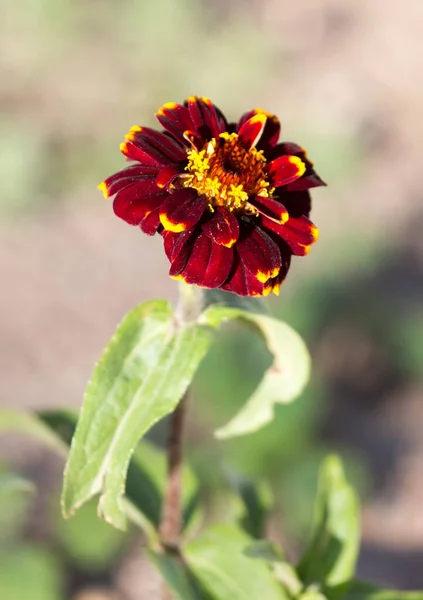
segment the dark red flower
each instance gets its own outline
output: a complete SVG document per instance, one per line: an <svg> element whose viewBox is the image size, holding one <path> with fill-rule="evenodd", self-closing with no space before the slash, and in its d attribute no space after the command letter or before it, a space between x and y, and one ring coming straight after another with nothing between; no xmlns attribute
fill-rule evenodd
<svg viewBox="0 0 423 600"><path fill-rule="evenodd" d="M116 215L132 225L137 225L148 235L161 234L164 240L164 249L171 264L170 277L208 288L219 288L245 296L258 296L277 293L288 272L292 255L304 256L318 237L318 230L308 218L311 206L309 189L324 184L316 173L304 150L295 144L286 142L278 143L280 124L277 117L259 109L246 113L237 124L229 123L221 112L208 98L191 97L182 105L167 102L155 115L165 131L158 132L147 127L135 126L130 130L120 148L123 154L135 163L103 181L99 186L106 197L114 196L113 208Z"/></svg>

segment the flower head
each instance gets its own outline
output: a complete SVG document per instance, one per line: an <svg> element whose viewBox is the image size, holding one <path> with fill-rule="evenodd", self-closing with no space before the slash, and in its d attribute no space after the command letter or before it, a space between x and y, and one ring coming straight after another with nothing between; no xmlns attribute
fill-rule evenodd
<svg viewBox="0 0 423 600"><path fill-rule="evenodd" d="M318 230L308 218L311 206L309 188L325 185L316 173L304 150L294 143L279 142L280 124L277 117L259 109L244 114L237 124L228 123L221 111L207 98L191 97L182 105L167 102L156 115L164 130L159 132L147 127L132 126L120 148L123 154L135 163L105 180L99 187L106 197L114 196L113 208L116 215L132 225L137 225L148 235L161 234L164 240L164 249L169 260L171 277L208 288L219 288L245 296L263 296L271 292L278 294L289 268L292 255L304 256L318 237Z"/></svg>

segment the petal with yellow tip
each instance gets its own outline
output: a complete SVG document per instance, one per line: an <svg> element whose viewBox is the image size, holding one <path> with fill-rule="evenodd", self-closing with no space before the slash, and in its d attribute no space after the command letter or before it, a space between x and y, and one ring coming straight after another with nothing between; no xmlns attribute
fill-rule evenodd
<svg viewBox="0 0 423 600"><path fill-rule="evenodd" d="M277 276L281 265L281 254L278 246L271 238L268 234L258 227L254 227L249 231L247 235L242 235L237 245L237 251L246 269L261 283L265 284L268 280Z"/></svg>
<svg viewBox="0 0 423 600"><path fill-rule="evenodd" d="M227 123L221 111L207 98L202 98L194 96L190 96L187 101L190 116L197 132L206 140L219 137L219 135L225 131L227 127Z"/></svg>
<svg viewBox="0 0 423 600"><path fill-rule="evenodd" d="M97 188L98 189L103 193L105 199L106 199L110 196L109 195L106 182L104 181L98 185Z"/></svg>
<svg viewBox="0 0 423 600"><path fill-rule="evenodd" d="M255 198L250 200L250 203L254 209L255 209L261 214L270 219L274 220L276 223L283 224L289 219L289 214L287 210L284 205L275 199L260 196L256 196Z"/></svg>
<svg viewBox="0 0 423 600"><path fill-rule="evenodd" d="M299 256L303 256L309 253L310 249L310 246L316 242L319 236L319 232L316 226L305 216L302 216L297 218L291 218L283 225L279 225L268 219L264 218L262 223L264 227L278 234L289 246L293 254Z"/></svg>
<svg viewBox="0 0 423 600"><path fill-rule="evenodd" d="M279 119L274 115L260 108L257 108L244 114L239 121L237 129L239 131L245 122L251 118L259 114L264 114L267 118L266 122L259 141L256 146L258 150L264 149L268 150L272 148L277 144L280 134L281 127Z"/></svg>
<svg viewBox="0 0 423 600"><path fill-rule="evenodd" d="M154 180L148 181L139 181L125 188L116 194L113 203L113 210L117 216L132 225L139 225L141 221L164 202L168 195L167 192L159 190L155 184Z"/></svg>
<svg viewBox="0 0 423 600"><path fill-rule="evenodd" d="M155 115L157 119L166 131L183 144L187 146L187 142L184 137L183 132L187 130L191 130L195 129L187 107L181 105L173 102L170 102L163 105Z"/></svg>
<svg viewBox="0 0 423 600"><path fill-rule="evenodd" d="M241 127L238 133L239 141L243 147L247 150L249 150L257 145L260 139L265 127L267 121L267 117L264 113L260 113L255 115L246 121Z"/></svg>
<svg viewBox="0 0 423 600"><path fill-rule="evenodd" d="M214 243L212 239L201 232L194 240L189 257L183 270L183 274L187 283L199 285L206 288L216 288L221 286L227 278L232 268L233 256L233 249Z"/></svg>
<svg viewBox="0 0 423 600"><path fill-rule="evenodd" d="M204 233L212 239L218 244L230 248L237 242L240 230L238 220L234 214L227 207L216 207L214 212L208 221L204 224L203 229Z"/></svg>
<svg viewBox="0 0 423 600"><path fill-rule="evenodd" d="M190 188L185 188L174 191L167 199L162 205L160 209L160 220L163 226L166 231L179 232L185 231L196 224L202 216L207 206L207 201L205 196L198 196L197 192Z"/></svg>
<svg viewBox="0 0 423 600"><path fill-rule="evenodd" d="M298 156L288 155L284 155L277 158L268 164L267 172L269 176L271 183L274 187L278 187L288 185L303 176L306 170L306 164Z"/></svg>

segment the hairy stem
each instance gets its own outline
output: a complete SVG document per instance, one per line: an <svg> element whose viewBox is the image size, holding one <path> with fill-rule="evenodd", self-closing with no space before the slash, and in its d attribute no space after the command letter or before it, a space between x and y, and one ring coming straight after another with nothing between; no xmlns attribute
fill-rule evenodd
<svg viewBox="0 0 423 600"><path fill-rule="evenodd" d="M179 545L182 522L181 489L181 478L183 461L182 442L182 437L187 395L186 393L173 413L171 417L170 427L167 446L168 474L167 486L164 498L162 517L160 528L160 537L163 547L167 550L176 552Z"/></svg>
<svg viewBox="0 0 423 600"><path fill-rule="evenodd" d="M182 436L188 391L171 416L167 448L168 476L167 485L163 503L162 517L160 527L160 537L163 547L170 552L178 552L182 522L181 487L181 479L183 463ZM177 327L182 328L192 326L197 320L203 307L203 292L200 288L182 283L179 289L179 301L177 309Z"/></svg>
<svg viewBox="0 0 423 600"><path fill-rule="evenodd" d="M183 429L185 417L188 393L187 391L171 416L167 446L168 479L163 502L162 516L159 530L160 540L163 548L166 552L174 554L180 558L179 550L183 519L181 498L182 494L183 446ZM179 289L179 301L176 314L176 326L180 328L188 327L194 324L200 315L203 307L203 292L200 288L182 283ZM172 596L168 586L163 586L163 600L172 600Z"/></svg>

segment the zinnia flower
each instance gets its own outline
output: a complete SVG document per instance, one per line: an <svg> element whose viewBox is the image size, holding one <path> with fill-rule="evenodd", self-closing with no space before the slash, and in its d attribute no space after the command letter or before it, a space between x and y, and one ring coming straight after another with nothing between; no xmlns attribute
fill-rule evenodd
<svg viewBox="0 0 423 600"><path fill-rule="evenodd" d="M219 288L244 296L258 296L277 293L289 269L292 255L305 256L318 236L318 230L308 218L311 206L309 188L325 185L316 173L304 150L295 144L286 142L278 143L280 124L277 117L259 109L244 114L237 124L228 123L221 111L207 98L191 97L182 105L168 102L155 114L164 131L137 126L131 128L120 148L123 154L135 163L105 180L99 187L106 197L114 196L113 208L116 215L150 235L158 233L164 238L164 248L170 263L170 277L208 288Z"/></svg>

